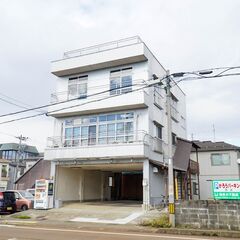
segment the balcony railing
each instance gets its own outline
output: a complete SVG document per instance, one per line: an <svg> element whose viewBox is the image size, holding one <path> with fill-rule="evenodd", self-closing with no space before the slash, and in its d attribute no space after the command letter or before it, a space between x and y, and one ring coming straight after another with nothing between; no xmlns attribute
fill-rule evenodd
<svg viewBox="0 0 240 240"><path fill-rule="evenodd" d="M96 134L90 134L89 136L83 137L67 138L63 136L48 137L47 141L47 147L50 148L83 148L87 146L107 146L121 144L125 144L142 143L151 146L151 150L159 153L163 153L163 141L146 133L145 131L136 131L138 132L134 132L126 134L111 136L107 136L107 134L104 136L96 136Z"/></svg>
<svg viewBox="0 0 240 240"><path fill-rule="evenodd" d="M154 91L154 104L161 109L165 108L164 107L164 98L155 88Z"/></svg>
<svg viewBox="0 0 240 240"><path fill-rule="evenodd" d="M178 111L172 104L171 106L171 115L172 119L176 121L177 123L179 120L179 116L178 118L179 113L178 115Z"/></svg>
<svg viewBox="0 0 240 240"><path fill-rule="evenodd" d="M91 96L91 100L98 99L100 99L107 96L110 96L110 85L109 84L105 85L91 87L88 87L88 93L72 95L69 91L65 91L57 92L51 94L51 103L56 103L73 99L83 99L90 98ZM130 86L121 87L113 89L114 90L115 90L122 89L120 90L126 89L131 87L133 88L134 86L134 90L138 88L142 88L145 84L145 80L141 79L136 79L132 81L132 85ZM131 75L134 76L134 74Z"/></svg>
<svg viewBox="0 0 240 240"><path fill-rule="evenodd" d="M93 46L79 49L65 52L63 56L64 58L68 58L81 56L91 54L100 52L104 51L118 48L135 44L142 43L142 41L139 36L135 36L133 37L109 42Z"/></svg>

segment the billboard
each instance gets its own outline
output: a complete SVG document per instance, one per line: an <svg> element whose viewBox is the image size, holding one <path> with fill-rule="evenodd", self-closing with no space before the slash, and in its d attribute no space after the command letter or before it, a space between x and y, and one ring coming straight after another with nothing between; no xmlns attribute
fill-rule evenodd
<svg viewBox="0 0 240 240"><path fill-rule="evenodd" d="M214 199L233 200L240 200L240 180L214 180L212 183L212 189L213 197Z"/></svg>

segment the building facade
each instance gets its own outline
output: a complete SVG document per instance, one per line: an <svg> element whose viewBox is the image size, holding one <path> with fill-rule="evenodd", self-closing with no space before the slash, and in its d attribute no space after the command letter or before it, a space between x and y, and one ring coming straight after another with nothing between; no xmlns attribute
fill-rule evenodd
<svg viewBox="0 0 240 240"><path fill-rule="evenodd" d="M1 144L0 145L0 154L1 158L8 161L9 163L8 175L7 188L9 190L14 189L14 184L15 180L19 177L39 159L39 152L38 152L36 147L34 146L30 146L25 144L21 144L21 146L17 143L3 143ZM16 173L16 169L18 169L17 174Z"/></svg>
<svg viewBox="0 0 240 240"><path fill-rule="evenodd" d="M162 83L166 75L166 71L145 44L139 37L134 37L65 53L63 59L52 62L52 73L56 76L57 86L56 93L52 94L52 105L49 109L49 115L55 118L54 127L54 136L48 138L48 146L45 151L45 159L52 162L51 176L55 181L55 200L68 201L110 200L140 200L146 208L160 203L167 192L167 173L166 169L167 133L166 94ZM177 136L186 138L185 95L178 86L174 85L171 90L172 94L171 104L172 130L173 144Z"/></svg>
<svg viewBox="0 0 240 240"><path fill-rule="evenodd" d="M236 146L223 142L199 141L193 141L199 146L198 155L192 153L190 158L196 161L198 160L200 172L199 178L200 182L200 199L202 200L213 199L212 192L212 180L229 180L240 179L240 147Z"/></svg>

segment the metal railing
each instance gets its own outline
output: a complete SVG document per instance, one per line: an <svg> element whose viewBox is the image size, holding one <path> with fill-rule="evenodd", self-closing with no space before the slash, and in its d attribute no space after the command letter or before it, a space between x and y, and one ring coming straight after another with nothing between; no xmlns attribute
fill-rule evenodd
<svg viewBox="0 0 240 240"><path fill-rule="evenodd" d="M107 86L101 86L93 88L89 88L88 91L89 89L92 93L93 94L89 94L85 93L80 95L81 94L74 94L76 95L70 94L70 92L69 91L65 91L57 92L51 94L50 102L52 103L56 103L73 99L82 99L91 98L91 100L100 99L111 95L111 91L109 89L109 85L105 85ZM131 90L130 92L139 88L140 90L138 91L142 91L146 92L145 89L141 89L144 85L142 78L137 80L135 80L131 86L121 87L122 88L118 88L122 90L124 89L128 89L131 88ZM119 89L117 88L111 90L118 90ZM122 95L120 94L115 94L118 95Z"/></svg>
<svg viewBox="0 0 240 240"><path fill-rule="evenodd" d="M70 51L64 52L63 58L68 58L81 56L95 53L109 50L118 48L135 44L142 43L142 41L140 37L139 36L135 36L133 37L132 37L115 41L113 41L89 47L78 49Z"/></svg>
<svg viewBox="0 0 240 240"><path fill-rule="evenodd" d="M99 134L90 134L89 136L83 137L67 138L64 136L59 136L49 137L47 140L47 147L50 148L79 147L94 146L99 145L97 146L109 145L126 144L139 143L143 143L147 145L151 146L152 151L158 152L159 153L163 153L163 141L146 133L147 132L142 130L126 134L110 136L106 134L102 134L100 137ZM105 136L102 135L107 135Z"/></svg>
<svg viewBox="0 0 240 240"><path fill-rule="evenodd" d="M164 98L155 88L154 90L154 104L156 104L159 108L163 109L164 107Z"/></svg>
<svg viewBox="0 0 240 240"><path fill-rule="evenodd" d="M178 122L179 120L179 114L177 113L179 113L177 109L172 105L171 106L171 116L174 120Z"/></svg>

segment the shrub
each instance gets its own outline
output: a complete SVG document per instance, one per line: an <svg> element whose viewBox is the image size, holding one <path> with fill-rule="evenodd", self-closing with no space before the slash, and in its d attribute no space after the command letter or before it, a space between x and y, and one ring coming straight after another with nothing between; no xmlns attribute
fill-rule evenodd
<svg viewBox="0 0 240 240"><path fill-rule="evenodd" d="M164 214L162 215L158 218L153 219L144 221L143 222L141 225L145 226L149 226L157 228L170 228L171 226L171 224L169 222L169 218L167 214Z"/></svg>

